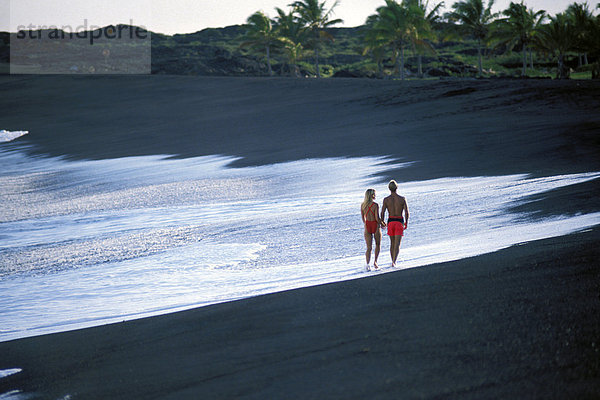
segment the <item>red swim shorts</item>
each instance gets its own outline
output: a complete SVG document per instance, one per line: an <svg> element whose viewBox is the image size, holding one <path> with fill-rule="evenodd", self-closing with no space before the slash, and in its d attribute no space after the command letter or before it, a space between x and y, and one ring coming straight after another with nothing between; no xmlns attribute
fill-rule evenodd
<svg viewBox="0 0 600 400"><path fill-rule="evenodd" d="M387 225L387 231L389 236L403 236L404 229L404 225L402 222L396 221L389 221Z"/></svg>
<svg viewBox="0 0 600 400"><path fill-rule="evenodd" d="M365 223L366 228L368 233L372 234L376 233L378 226L378 222L376 221L368 221L368 219Z"/></svg>

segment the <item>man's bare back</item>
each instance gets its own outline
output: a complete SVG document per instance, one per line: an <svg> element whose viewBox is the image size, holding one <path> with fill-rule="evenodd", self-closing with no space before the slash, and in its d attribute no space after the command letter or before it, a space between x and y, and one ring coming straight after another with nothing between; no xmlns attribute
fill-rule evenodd
<svg viewBox="0 0 600 400"><path fill-rule="evenodd" d="M408 220L408 210L405 198L395 193L392 193L384 199L381 214L382 221L384 217L387 209L390 217L404 217L404 223L407 224Z"/></svg>

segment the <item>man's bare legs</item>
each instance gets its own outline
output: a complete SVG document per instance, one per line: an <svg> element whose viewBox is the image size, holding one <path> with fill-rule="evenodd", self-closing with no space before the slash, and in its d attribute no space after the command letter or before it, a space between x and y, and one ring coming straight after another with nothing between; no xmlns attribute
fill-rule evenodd
<svg viewBox="0 0 600 400"><path fill-rule="evenodd" d="M390 248L390 253L392 261L392 266L396 268L396 263L402 238L402 236L398 235L394 236L390 236L391 243Z"/></svg>

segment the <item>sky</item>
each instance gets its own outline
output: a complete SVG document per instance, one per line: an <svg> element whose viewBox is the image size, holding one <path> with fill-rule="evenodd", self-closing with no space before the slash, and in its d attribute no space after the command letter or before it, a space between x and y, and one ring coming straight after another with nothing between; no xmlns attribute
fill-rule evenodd
<svg viewBox="0 0 600 400"><path fill-rule="evenodd" d="M142 26L154 32L168 34L195 32L210 27L221 27L244 23L247 17L259 9L271 16L276 16L275 6L287 10L292 0L172 0L167 1L151 0L105 0L101 1L79 0L0 0L0 31L17 31L19 27L33 25L35 29L45 26L70 26L74 31L79 27L103 27L108 25L122 23ZM335 11L335 18L341 18L345 22L337 26L348 27L362 25L368 16L374 13L378 6L385 4L384 0L341 0ZM573 0L525 0L526 5L536 10L543 9L553 15L564 10ZM505 9L512 0L496 0L493 10L498 11ZM447 10L455 0L446 0ZM595 6L599 0L588 1ZM327 0L326 4L332 5L334 0ZM430 4L437 4L437 0L430 0Z"/></svg>

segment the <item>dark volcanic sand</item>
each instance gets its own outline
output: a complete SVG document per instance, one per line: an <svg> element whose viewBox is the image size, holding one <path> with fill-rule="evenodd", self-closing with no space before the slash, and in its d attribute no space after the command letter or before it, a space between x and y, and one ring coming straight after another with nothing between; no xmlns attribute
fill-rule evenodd
<svg viewBox="0 0 600 400"><path fill-rule="evenodd" d="M0 380L0 394L17 389L53 400L69 394L75 399L318 398L451 398L588 399L600 397L600 230L530 243L474 258L352 281L285 292L163 316L85 330L0 343L0 369L23 368L23 372ZM237 165L260 164L313 157L385 155L416 163L411 167L383 174L401 181L441 177L529 173L537 175L600 171L600 83L587 81L487 80L396 82L361 80L303 80L142 76L136 77L0 76L0 129L28 130L32 133L4 147L27 145L29 153L92 159L147 154L171 154L184 157L211 154L244 156ZM518 208L542 216L599 211L600 179L531 198L531 202Z"/></svg>
<svg viewBox="0 0 600 400"><path fill-rule="evenodd" d="M600 170L600 82L535 80L450 80L405 82L353 79L304 79L224 78L155 76L0 76L0 109L4 110L0 129L31 131L17 143L34 144L32 152L76 158L98 158L153 154L189 156L220 154L245 157L239 165L269 163L316 157L372 155L388 155L417 163L412 167L393 174L399 181L450 176L471 176L528 173L543 175Z"/></svg>

